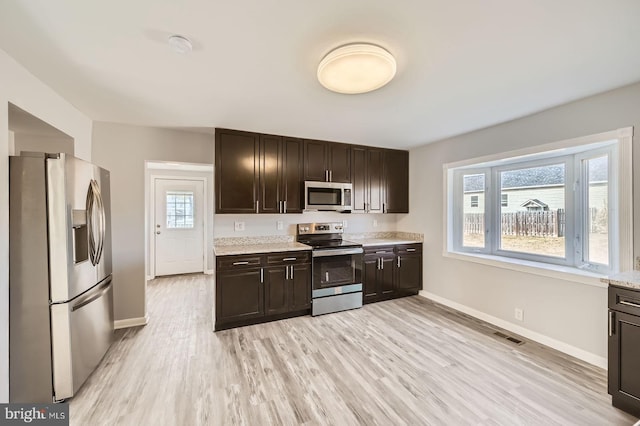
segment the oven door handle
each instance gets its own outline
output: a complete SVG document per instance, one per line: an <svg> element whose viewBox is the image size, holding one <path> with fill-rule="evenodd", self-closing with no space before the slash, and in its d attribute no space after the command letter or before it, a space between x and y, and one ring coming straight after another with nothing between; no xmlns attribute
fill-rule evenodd
<svg viewBox="0 0 640 426"><path fill-rule="evenodd" d="M321 257L336 256L343 255L360 254L364 252L363 247L357 247L353 248L344 249L318 250L312 250L312 257Z"/></svg>

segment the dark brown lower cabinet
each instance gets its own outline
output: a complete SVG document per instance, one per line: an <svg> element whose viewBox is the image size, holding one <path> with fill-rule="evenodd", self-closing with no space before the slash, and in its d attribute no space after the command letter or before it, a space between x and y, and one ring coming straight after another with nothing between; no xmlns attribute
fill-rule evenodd
<svg viewBox="0 0 640 426"><path fill-rule="evenodd" d="M306 314L310 313L311 295L311 278L310 251L228 256L216 256L216 315L215 330L219 330Z"/></svg>
<svg viewBox="0 0 640 426"><path fill-rule="evenodd" d="M640 418L640 291L611 287L609 287L609 309L608 376L608 389L612 397L612 402L614 406L635 416Z"/></svg>
<svg viewBox="0 0 640 426"><path fill-rule="evenodd" d="M311 281L310 283L311 272L309 264L302 264L298 265L289 265L265 268L265 314L270 315L281 314L289 312L293 312L310 308L311 294Z"/></svg>
<svg viewBox="0 0 640 426"><path fill-rule="evenodd" d="M400 297L417 294L422 287L422 244L405 245L365 248L365 252L363 264L363 303L370 303Z"/></svg>
<svg viewBox="0 0 640 426"><path fill-rule="evenodd" d="M241 270L218 272L216 279L216 314L217 322L223 322L250 320L264 316L264 287L261 278L261 269L249 269L247 270Z"/></svg>

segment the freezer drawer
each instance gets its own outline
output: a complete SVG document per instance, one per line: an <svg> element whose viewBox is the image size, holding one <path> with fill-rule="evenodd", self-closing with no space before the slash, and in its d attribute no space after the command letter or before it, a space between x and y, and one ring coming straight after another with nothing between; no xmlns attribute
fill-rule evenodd
<svg viewBox="0 0 640 426"><path fill-rule="evenodd" d="M113 316L113 284L110 276L100 284L69 302L52 305L51 312L54 400L59 401L73 396L88 377L98 365L114 339Z"/></svg>

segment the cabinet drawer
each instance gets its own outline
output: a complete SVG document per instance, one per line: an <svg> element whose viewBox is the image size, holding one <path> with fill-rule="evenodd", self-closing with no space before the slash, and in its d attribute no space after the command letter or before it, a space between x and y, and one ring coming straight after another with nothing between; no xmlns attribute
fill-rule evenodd
<svg viewBox="0 0 640 426"><path fill-rule="evenodd" d="M404 245L400 245L396 246L396 248L397 254L402 255L417 254L421 254L422 252L422 244L408 244Z"/></svg>
<svg viewBox="0 0 640 426"><path fill-rule="evenodd" d="M287 264L310 263L310 251L292 251L290 252L283 252L268 254L266 256L267 261L267 265L271 266L281 264Z"/></svg>
<svg viewBox="0 0 640 426"><path fill-rule="evenodd" d="M224 270L243 269L255 267L260 267L262 264L262 257L259 255L238 255L234 256L222 256L216 257L216 264L218 270Z"/></svg>
<svg viewBox="0 0 640 426"><path fill-rule="evenodd" d="M368 247L364 249L365 256L366 255L372 255L379 254L377 255L388 254L394 254L394 246L378 246L376 247Z"/></svg>
<svg viewBox="0 0 640 426"><path fill-rule="evenodd" d="M610 286L608 290L608 305L610 309L635 315L640 316L640 290L635 290L612 286Z"/></svg>

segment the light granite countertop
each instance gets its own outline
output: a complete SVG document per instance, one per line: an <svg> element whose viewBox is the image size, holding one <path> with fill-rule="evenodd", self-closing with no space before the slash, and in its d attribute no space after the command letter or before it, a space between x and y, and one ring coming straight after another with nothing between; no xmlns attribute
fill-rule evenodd
<svg viewBox="0 0 640 426"><path fill-rule="evenodd" d="M601 279L602 282L607 284L616 286L623 287L640 290L640 271L636 270L624 272L606 277Z"/></svg>
<svg viewBox="0 0 640 426"><path fill-rule="evenodd" d="M223 256L249 254L268 253L276 252L297 251L311 250L311 247L297 242L277 242L273 243L248 244L226 245L214 245L214 254L217 256Z"/></svg>
<svg viewBox="0 0 640 426"><path fill-rule="evenodd" d="M380 246L390 245L407 244L420 243L423 241L419 241L410 239L386 238L365 238L363 239L358 239L348 240L351 241L356 242L361 244L365 247Z"/></svg>

